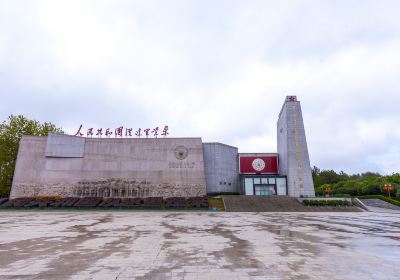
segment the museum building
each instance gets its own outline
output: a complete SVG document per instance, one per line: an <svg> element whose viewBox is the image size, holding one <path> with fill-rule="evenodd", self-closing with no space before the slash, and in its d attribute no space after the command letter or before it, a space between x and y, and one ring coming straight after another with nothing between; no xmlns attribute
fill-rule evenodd
<svg viewBox="0 0 400 280"><path fill-rule="evenodd" d="M21 138L10 198L55 195L66 197L197 197L209 194L232 192L249 195L271 196L275 195L299 197L315 195L300 103L295 96L287 96L280 112L277 124L278 153L239 153L237 147L219 143L203 143L201 138L104 138L51 134L46 137L25 136Z"/></svg>

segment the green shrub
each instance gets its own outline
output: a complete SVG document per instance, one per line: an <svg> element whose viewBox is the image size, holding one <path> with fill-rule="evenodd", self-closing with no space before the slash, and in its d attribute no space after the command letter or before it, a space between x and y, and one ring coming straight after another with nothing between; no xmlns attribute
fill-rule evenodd
<svg viewBox="0 0 400 280"><path fill-rule="evenodd" d="M382 188L386 184L391 184L393 187L393 191L391 192L391 196L400 198L400 173L396 173L387 176L383 176L377 173L369 172L360 174L348 175L342 172L336 174L332 169L331 171L323 170L322 171L317 168L313 168L313 175L315 186L315 194L319 196L324 195L325 188L330 187L334 194L347 194L352 196L373 195L387 195L387 192Z"/></svg>
<svg viewBox="0 0 400 280"><path fill-rule="evenodd" d="M367 185L361 188L361 195L377 195L381 194L382 190L381 191L381 186L378 184L370 184L372 185Z"/></svg>
<svg viewBox="0 0 400 280"><path fill-rule="evenodd" d="M10 190L1 190L0 188L0 198L8 198L10 194Z"/></svg>
<svg viewBox="0 0 400 280"><path fill-rule="evenodd" d="M345 206L349 205L350 204L346 201L342 200L303 200L303 204L307 206Z"/></svg>

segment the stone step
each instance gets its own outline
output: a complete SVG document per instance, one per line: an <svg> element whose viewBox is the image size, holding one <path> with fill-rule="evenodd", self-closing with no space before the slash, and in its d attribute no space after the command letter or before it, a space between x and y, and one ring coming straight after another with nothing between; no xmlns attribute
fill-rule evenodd
<svg viewBox="0 0 400 280"><path fill-rule="evenodd" d="M377 207L387 209L396 210L400 210L400 207L397 206L389 203L380 199L361 199L362 203L364 203L368 208L368 206L373 207Z"/></svg>

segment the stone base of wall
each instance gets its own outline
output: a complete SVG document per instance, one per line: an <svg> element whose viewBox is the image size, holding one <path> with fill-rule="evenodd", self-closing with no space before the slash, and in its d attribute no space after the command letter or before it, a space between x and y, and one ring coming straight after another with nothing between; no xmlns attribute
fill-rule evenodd
<svg viewBox="0 0 400 280"><path fill-rule="evenodd" d="M14 184L11 193L10 198L41 196L83 197L105 197L128 198L141 197L139 198L152 197L198 197L206 195L206 186L202 184L185 185L168 183L159 183L148 181L143 181L120 179L112 179L93 181L82 181L75 184L58 183L56 184Z"/></svg>
<svg viewBox="0 0 400 280"><path fill-rule="evenodd" d="M173 197L165 198L159 197L137 198L112 198L90 197L66 197L62 198L56 197L21 197L9 200L7 199L0 199L0 208L50 208L97 208L138 209L157 209L161 210L166 209L191 209L208 208L208 197Z"/></svg>

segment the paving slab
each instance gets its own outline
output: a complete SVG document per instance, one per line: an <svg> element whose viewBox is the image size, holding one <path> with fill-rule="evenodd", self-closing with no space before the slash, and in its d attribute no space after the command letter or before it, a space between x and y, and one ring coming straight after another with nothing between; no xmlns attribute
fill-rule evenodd
<svg viewBox="0 0 400 280"><path fill-rule="evenodd" d="M101 211L0 211L0 279L207 279L306 279L397 279L400 274L400 213L388 212L311 213L275 212L255 213L219 212Z"/></svg>

